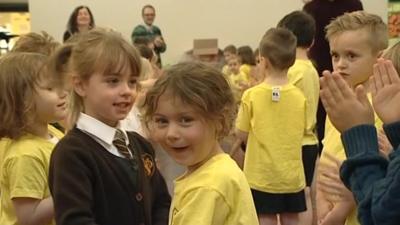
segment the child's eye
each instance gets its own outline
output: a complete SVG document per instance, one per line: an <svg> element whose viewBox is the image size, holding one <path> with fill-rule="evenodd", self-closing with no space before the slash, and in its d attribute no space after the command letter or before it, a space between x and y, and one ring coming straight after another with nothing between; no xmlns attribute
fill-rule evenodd
<svg viewBox="0 0 400 225"><path fill-rule="evenodd" d="M357 57L355 54L351 53L349 53L348 56L349 59L353 59Z"/></svg>
<svg viewBox="0 0 400 225"><path fill-rule="evenodd" d="M132 87L136 86L137 82L137 80L135 77L134 79L130 79L129 81L129 85Z"/></svg>
<svg viewBox="0 0 400 225"><path fill-rule="evenodd" d="M166 126L168 124L168 120L164 118L154 118L153 121L158 127Z"/></svg>
<svg viewBox="0 0 400 225"><path fill-rule="evenodd" d="M109 84L117 84L119 81L119 79L117 78L109 78L105 81Z"/></svg>
<svg viewBox="0 0 400 225"><path fill-rule="evenodd" d="M184 125L186 125L192 122L194 119L189 117L183 117L180 119L180 123Z"/></svg>

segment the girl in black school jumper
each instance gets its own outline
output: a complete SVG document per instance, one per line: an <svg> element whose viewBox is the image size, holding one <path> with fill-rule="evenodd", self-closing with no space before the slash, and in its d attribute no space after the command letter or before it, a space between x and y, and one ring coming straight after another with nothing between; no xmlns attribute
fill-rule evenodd
<svg viewBox="0 0 400 225"><path fill-rule="evenodd" d="M170 199L165 182L157 169L154 158L154 150L146 140L134 132L126 132L120 129L119 121L125 118L133 105L136 94L136 83L141 70L140 57L136 49L127 42L117 32L94 29L86 33L81 34L74 42L61 48L54 56L59 65L54 68L68 68L67 73L73 89L71 95L70 110L70 124L72 128L67 134L56 146L50 161L49 183L54 202L56 223L62 225L94 224L115 225L162 225L167 224Z"/></svg>

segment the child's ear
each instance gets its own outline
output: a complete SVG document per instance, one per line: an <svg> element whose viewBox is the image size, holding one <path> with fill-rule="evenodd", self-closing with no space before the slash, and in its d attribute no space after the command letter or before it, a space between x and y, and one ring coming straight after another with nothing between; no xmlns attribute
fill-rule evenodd
<svg viewBox="0 0 400 225"><path fill-rule="evenodd" d="M80 96L83 97L86 95L86 85L84 81L76 75L72 75L72 83L74 91Z"/></svg>
<svg viewBox="0 0 400 225"><path fill-rule="evenodd" d="M267 69L271 67L271 64L268 58L261 56L260 57L260 64L263 66L261 67Z"/></svg>

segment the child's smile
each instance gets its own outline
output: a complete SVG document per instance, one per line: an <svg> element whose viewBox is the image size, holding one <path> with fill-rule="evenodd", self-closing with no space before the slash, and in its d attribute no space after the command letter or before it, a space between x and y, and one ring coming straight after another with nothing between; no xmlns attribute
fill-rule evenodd
<svg viewBox="0 0 400 225"><path fill-rule="evenodd" d="M189 168L196 168L201 165L214 155L219 152L218 142L216 136L215 128L206 122L205 118L196 112L194 108L184 103L178 98L167 94L160 95L158 102L158 106L151 122L151 131L153 137L176 162Z"/></svg>

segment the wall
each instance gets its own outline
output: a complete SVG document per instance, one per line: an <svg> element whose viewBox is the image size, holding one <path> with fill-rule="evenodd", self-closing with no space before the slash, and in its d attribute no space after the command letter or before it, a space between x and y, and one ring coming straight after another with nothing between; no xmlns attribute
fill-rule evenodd
<svg viewBox="0 0 400 225"><path fill-rule="evenodd" d="M221 49L228 44L256 46L263 33L269 28L276 25L280 18L291 11L301 9L303 5L302 0L182 0L145 1L119 0L108 1L89 0L29 0L29 6L31 14L32 31L45 30L60 41L70 14L76 6L84 4L90 7L94 15L96 24L102 26L112 27L122 32L125 37L130 39L130 35L134 26L142 22L141 15L141 9L144 4L151 4L155 6L157 15L155 22L161 29L168 46L167 52L162 55L164 64L172 64L179 60L183 52L191 48L194 38L218 38ZM362 0L365 10L380 15L386 20L387 0Z"/></svg>

